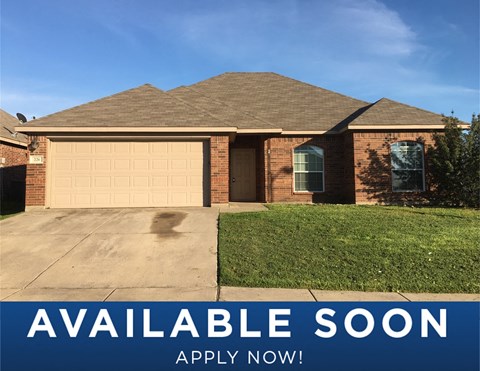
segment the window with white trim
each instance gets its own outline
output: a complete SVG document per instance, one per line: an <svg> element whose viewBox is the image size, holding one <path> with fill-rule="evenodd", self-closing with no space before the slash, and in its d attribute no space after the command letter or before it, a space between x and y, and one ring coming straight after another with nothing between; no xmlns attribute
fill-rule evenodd
<svg viewBox="0 0 480 371"><path fill-rule="evenodd" d="M392 177L392 190L395 192L405 192L424 191L425 186L424 175L424 146L420 143L406 141L391 144L391 155Z"/></svg>
<svg viewBox="0 0 480 371"><path fill-rule="evenodd" d="M324 192L324 152L321 148L311 145L303 145L294 149L294 192Z"/></svg>

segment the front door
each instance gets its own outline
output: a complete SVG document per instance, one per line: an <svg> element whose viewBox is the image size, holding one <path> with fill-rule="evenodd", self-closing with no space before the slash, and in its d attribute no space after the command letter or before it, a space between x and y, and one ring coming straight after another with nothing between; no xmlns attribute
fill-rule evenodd
<svg viewBox="0 0 480 371"><path fill-rule="evenodd" d="M230 172L230 195L231 201L256 201L256 177L255 154L255 149L243 149L233 148L231 149Z"/></svg>

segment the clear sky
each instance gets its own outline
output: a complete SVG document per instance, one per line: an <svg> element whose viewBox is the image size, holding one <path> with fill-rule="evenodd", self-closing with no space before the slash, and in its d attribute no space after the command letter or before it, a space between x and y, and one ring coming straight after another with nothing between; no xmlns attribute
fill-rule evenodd
<svg viewBox="0 0 480 371"><path fill-rule="evenodd" d="M273 71L322 87L371 102L385 97L440 113L449 114L453 109L458 117L469 122L473 113L479 113L479 0L473 0L156 0L1 0L1 66L0 106L10 113L23 112L27 117L44 115L146 83L150 83L164 90L193 83L229 71Z"/></svg>

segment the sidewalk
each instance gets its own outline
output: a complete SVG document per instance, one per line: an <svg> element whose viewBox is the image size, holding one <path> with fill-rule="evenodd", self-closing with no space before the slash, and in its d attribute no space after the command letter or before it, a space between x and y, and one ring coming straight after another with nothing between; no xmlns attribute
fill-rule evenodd
<svg viewBox="0 0 480 371"><path fill-rule="evenodd" d="M416 293L372 292L342 291L332 291L301 289L263 288L230 287L224 286L220 288L218 301L315 301L319 302L328 301L407 301L411 302L430 301L473 301L480 302L480 294L450 294Z"/></svg>

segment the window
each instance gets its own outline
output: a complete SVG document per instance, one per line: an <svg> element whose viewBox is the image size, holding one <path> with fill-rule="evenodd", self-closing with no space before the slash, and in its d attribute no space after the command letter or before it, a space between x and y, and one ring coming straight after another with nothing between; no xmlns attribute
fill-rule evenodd
<svg viewBox="0 0 480 371"><path fill-rule="evenodd" d="M392 187L394 192L401 192L424 191L424 160L423 145L415 142L399 142L391 144Z"/></svg>
<svg viewBox="0 0 480 371"><path fill-rule="evenodd" d="M310 145L303 145L294 149L294 191L299 192L324 192L324 154L322 149L318 147Z"/></svg>

